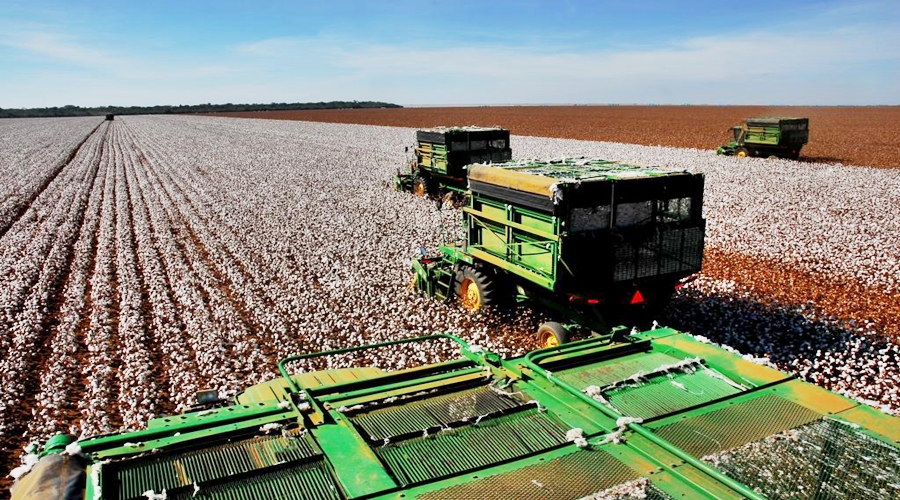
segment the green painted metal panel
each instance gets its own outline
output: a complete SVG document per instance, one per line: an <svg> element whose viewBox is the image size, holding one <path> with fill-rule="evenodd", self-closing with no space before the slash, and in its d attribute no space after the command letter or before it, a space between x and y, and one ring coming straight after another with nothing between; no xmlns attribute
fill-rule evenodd
<svg viewBox="0 0 900 500"><path fill-rule="evenodd" d="M336 424L318 426L310 430L322 450L326 454L343 491L350 497L362 496L376 493L396 487L397 484L382 466L377 456L361 437L338 412L331 412Z"/></svg>

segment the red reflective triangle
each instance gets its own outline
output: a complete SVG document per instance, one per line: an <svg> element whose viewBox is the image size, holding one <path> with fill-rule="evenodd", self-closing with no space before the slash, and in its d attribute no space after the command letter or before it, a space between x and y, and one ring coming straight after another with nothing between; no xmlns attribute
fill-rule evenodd
<svg viewBox="0 0 900 500"><path fill-rule="evenodd" d="M631 299L630 304L633 305L643 303L645 299L639 290L637 290Z"/></svg>

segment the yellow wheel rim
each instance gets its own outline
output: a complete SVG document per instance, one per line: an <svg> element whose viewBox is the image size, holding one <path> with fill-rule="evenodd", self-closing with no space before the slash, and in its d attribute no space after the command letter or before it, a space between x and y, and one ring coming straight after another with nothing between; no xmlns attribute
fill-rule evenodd
<svg viewBox="0 0 900 500"><path fill-rule="evenodd" d="M554 335L549 332L542 332L541 337L539 340L540 346L543 348L559 346L559 342L555 335Z"/></svg>
<svg viewBox="0 0 900 500"><path fill-rule="evenodd" d="M746 157L747 155L748 154L744 151L740 151L735 155L738 157Z"/></svg>
<svg viewBox="0 0 900 500"><path fill-rule="evenodd" d="M481 307L481 295L476 283L469 278L464 278L460 286L460 300L463 308L472 311L478 311Z"/></svg>
<svg viewBox="0 0 900 500"><path fill-rule="evenodd" d="M416 288L418 275L414 273L408 285L408 290L413 292Z"/></svg>
<svg viewBox="0 0 900 500"><path fill-rule="evenodd" d="M425 196L426 192L425 184L422 182L415 182L413 191L415 195L420 196Z"/></svg>

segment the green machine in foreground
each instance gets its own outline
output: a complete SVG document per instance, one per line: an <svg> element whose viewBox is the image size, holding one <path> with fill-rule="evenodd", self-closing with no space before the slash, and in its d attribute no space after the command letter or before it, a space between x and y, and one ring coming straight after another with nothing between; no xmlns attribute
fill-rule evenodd
<svg viewBox="0 0 900 500"><path fill-rule="evenodd" d="M717 154L731 155L741 157L751 156L760 157L798 159L802 148L809 140L809 118L771 117L761 118L748 118L744 125L734 126L732 130L734 136L728 145L718 147Z"/></svg>
<svg viewBox="0 0 900 500"><path fill-rule="evenodd" d="M55 437L36 466L13 485L12 499L136 500L141 499L305 499L689 499L900 498L900 420L682 333L664 328L618 338L594 337L508 359L445 334L285 358L279 365L283 377L249 388L228 404L151 420L144 430L85 439L72 443ZM295 364L324 356L378 358L362 354L375 349L401 350L416 341L431 353L440 342L458 348L458 358L392 372L365 366L292 374Z"/></svg>
<svg viewBox="0 0 900 500"><path fill-rule="evenodd" d="M414 149L415 157L406 169L399 170L394 178L395 188L399 191L408 191L420 196L439 195L445 192L463 193L466 188L467 165L477 163L499 163L511 160L510 135L509 131L504 129L468 126L464 127L442 127L417 131L417 142Z"/></svg>
<svg viewBox="0 0 900 500"><path fill-rule="evenodd" d="M528 301L549 310L562 321L544 323L538 330L540 346L553 346L567 341L571 332L606 334L612 326L624 323L646 326L684 280L701 269L706 224L702 216L704 175L661 167L650 167L605 160L567 159L552 161L524 161L468 167L468 201L463 210L464 241L440 246L438 255L424 254L412 262L417 289L443 300L458 297L464 308L475 311L490 305L517 300Z"/></svg>

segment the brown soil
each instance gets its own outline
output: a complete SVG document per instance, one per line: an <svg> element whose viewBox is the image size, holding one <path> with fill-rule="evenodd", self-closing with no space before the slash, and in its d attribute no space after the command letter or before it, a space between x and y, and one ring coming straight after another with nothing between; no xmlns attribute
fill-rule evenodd
<svg viewBox="0 0 900 500"><path fill-rule="evenodd" d="M706 149L713 149L726 142L730 127L738 124L748 117L772 115L810 117L810 143L803 149L801 161L830 162L887 168L900 168L900 143L894 138L894 128L900 121L900 106L842 107L694 106L511 106L504 107L411 108L320 110L227 113L220 116L412 127L464 125L501 126L518 135L565 138Z"/></svg>
<svg viewBox="0 0 900 500"><path fill-rule="evenodd" d="M853 279L840 279L807 272L778 263L761 260L742 254L730 252L707 246L704 253L703 274L715 279L731 280L741 284L757 295L784 305L811 305L821 314L847 322L853 320L859 326L869 324L872 330L882 332L893 339L900 340L900 325L896 320L900 315L900 303L884 292L871 288Z"/></svg>

